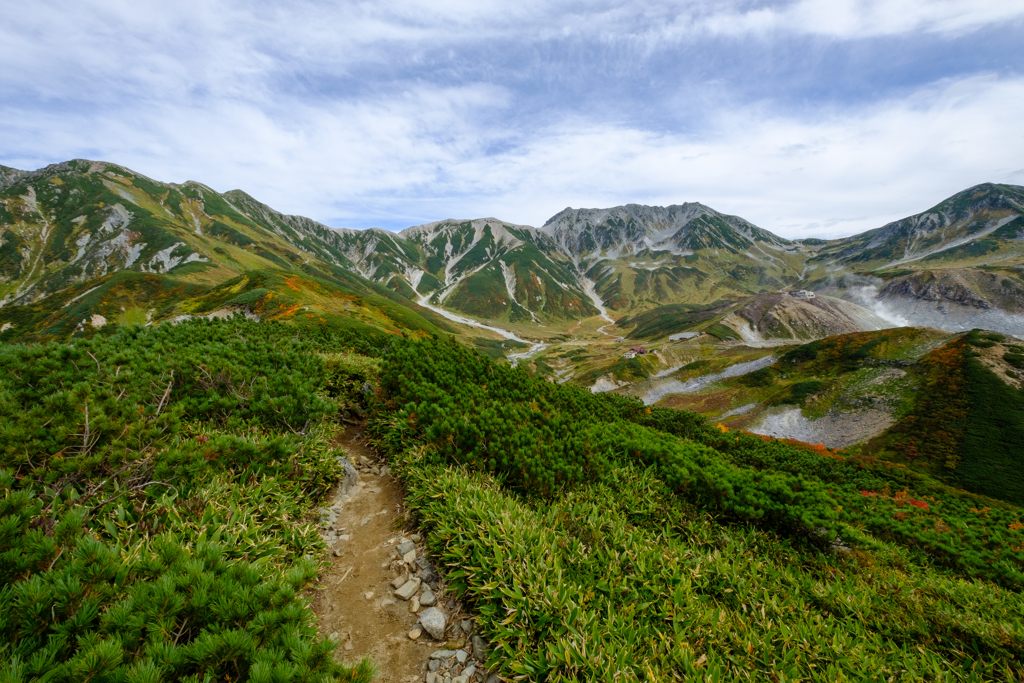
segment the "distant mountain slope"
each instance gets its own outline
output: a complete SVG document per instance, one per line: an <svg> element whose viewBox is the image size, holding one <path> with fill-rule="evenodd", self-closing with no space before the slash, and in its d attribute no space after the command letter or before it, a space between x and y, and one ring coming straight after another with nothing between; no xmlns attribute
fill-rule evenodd
<svg viewBox="0 0 1024 683"><path fill-rule="evenodd" d="M800 246L755 226L742 218L725 215L697 202L665 207L652 207L632 204L608 209L566 209L548 220L540 230L553 238L562 254L590 279L596 282L596 291L609 306L620 312L642 310L664 303L702 303L716 299L784 288L799 280L803 262L809 253Z"/></svg>
<svg viewBox="0 0 1024 683"><path fill-rule="evenodd" d="M0 333L5 338L46 338L115 322L146 322L193 312L207 313L200 301L206 291L241 278L255 288L251 273L268 273L255 279L276 282L274 290L259 286L267 295L252 297L252 306L278 298L263 314L271 318L302 307L306 315L321 319L340 314L383 329L448 330L442 317L398 293L362 277L344 252L346 231L336 231L304 217L283 215L237 190L222 195L197 182L175 184L158 182L119 166L102 162L76 160L29 172L0 167ZM249 290L239 286L212 304L220 305ZM286 282L289 272L307 279Z"/></svg>
<svg viewBox="0 0 1024 683"><path fill-rule="evenodd" d="M919 267L945 267L992 262L1007 258L1019 259L1024 251L1024 187L986 183L970 188L951 197L929 210L846 239L828 243L814 260L835 262L862 270L905 266L912 263Z"/></svg>
<svg viewBox="0 0 1024 683"><path fill-rule="evenodd" d="M738 301L805 288L869 308L893 325L904 321L955 330L979 326L1024 335L1024 312L1018 304L1024 291L1024 187L984 184L957 194L926 212L853 237L837 240L786 240L747 221L695 202L661 207L632 204L604 209L564 209L539 228L488 218L437 221L401 231L333 229L307 218L282 214L238 189L221 194L198 182L163 183L108 162L75 160L29 172L0 166L0 306L29 304L124 270L172 277L175 281L210 287L252 271L281 270L343 282L348 289L390 297L438 321L439 314L537 328L559 328L593 316L628 318L675 305L707 306L711 301ZM845 331L858 324L877 330L878 320L856 308L828 307L821 302L798 306L802 320L789 332L799 339L812 332ZM753 329L797 314L747 320ZM676 327L667 319L649 329Z"/></svg>

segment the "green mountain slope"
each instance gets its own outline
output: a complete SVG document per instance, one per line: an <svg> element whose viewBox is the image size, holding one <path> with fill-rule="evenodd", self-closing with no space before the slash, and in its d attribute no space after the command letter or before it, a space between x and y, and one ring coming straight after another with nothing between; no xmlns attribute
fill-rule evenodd
<svg viewBox="0 0 1024 683"><path fill-rule="evenodd" d="M975 265L982 263L994 263L1008 259L1018 260L1024 252L1024 188L1007 185L983 184L958 193L925 212L889 224L883 227L827 245L818 256L816 260L831 260L864 270L873 270L884 267L892 268L912 263L924 268Z"/></svg>
<svg viewBox="0 0 1024 683"><path fill-rule="evenodd" d="M78 160L28 173L6 169L0 177L0 339L62 337L77 332L92 332L109 323L150 323L182 316L246 310L269 319L296 319L330 324L367 324L384 329L434 332L449 329L445 319L394 290L361 277L344 254L340 233L305 218L280 214L239 191L220 194L198 183L162 184L112 164ZM256 288L262 291L241 303L235 300Z"/></svg>
<svg viewBox="0 0 1024 683"><path fill-rule="evenodd" d="M49 298L98 286L99 281L121 271L171 278L157 288L151 278L139 291L179 291L179 286L213 287L253 271L289 273L333 283L344 293L387 298L439 327L456 313L485 323L511 325L519 334L549 338L587 318L627 318L681 304L703 307L710 301L755 301L724 324L753 339L787 337L798 339L906 323L958 330L982 327L1023 336L1024 187L984 184L953 196L929 211L841 241L785 240L746 221L696 203L659 207L628 205L606 209L565 209L539 229L493 219L443 220L398 232L335 230L304 217L284 215L237 189L221 194L199 183L164 184L110 163L76 160L30 172L0 168L0 310L13 305L42 305ZM181 315L189 308L168 306L167 293L145 310L147 318ZM783 296L794 289L810 289L846 302L823 299L798 305ZM93 307L88 316L118 317L118 312ZM676 329L681 325L668 321L653 328ZM776 296L768 307L763 296Z"/></svg>

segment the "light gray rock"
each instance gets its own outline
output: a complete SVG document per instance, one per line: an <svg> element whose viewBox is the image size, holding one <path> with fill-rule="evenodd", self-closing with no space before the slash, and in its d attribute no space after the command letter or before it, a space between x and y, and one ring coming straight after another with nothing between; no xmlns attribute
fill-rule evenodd
<svg viewBox="0 0 1024 683"><path fill-rule="evenodd" d="M408 600L417 593L421 584L420 580L417 578L412 578L395 591L395 595L403 600Z"/></svg>
<svg viewBox="0 0 1024 683"><path fill-rule="evenodd" d="M419 543L422 539L421 535L417 533L413 533L410 537L411 540L416 543Z"/></svg>
<svg viewBox="0 0 1024 683"><path fill-rule="evenodd" d="M476 671L476 667L471 664L464 670L463 674L468 679L472 678Z"/></svg>
<svg viewBox="0 0 1024 683"><path fill-rule="evenodd" d="M420 604L425 607L432 606L436 604L436 597L432 591L428 587L422 594L419 599Z"/></svg>
<svg viewBox="0 0 1024 683"><path fill-rule="evenodd" d="M486 662L487 652L486 644L480 636L474 635L471 640L474 660L482 664Z"/></svg>
<svg viewBox="0 0 1024 683"><path fill-rule="evenodd" d="M347 496L351 490L357 486L361 479L358 471L350 460L346 457L341 459L341 463L343 467L344 471L343 479L341 483L339 494L342 496Z"/></svg>
<svg viewBox="0 0 1024 683"><path fill-rule="evenodd" d="M409 579L408 574L401 574L393 579L390 583L391 587L396 590L405 584Z"/></svg>
<svg viewBox="0 0 1024 683"><path fill-rule="evenodd" d="M415 543L410 540L403 540L398 546L398 551L399 555L404 556L411 551L415 551Z"/></svg>
<svg viewBox="0 0 1024 683"><path fill-rule="evenodd" d="M436 659L431 659L427 665L428 670L432 672L436 672L441 666L441 661Z"/></svg>
<svg viewBox="0 0 1024 683"><path fill-rule="evenodd" d="M420 613L420 622L430 635L437 640L443 640L447 624L447 618L443 612L436 607L429 607Z"/></svg>
<svg viewBox="0 0 1024 683"><path fill-rule="evenodd" d="M497 673L493 673L495 674L492 674L487 678L486 683L501 683L499 675Z"/></svg>
<svg viewBox="0 0 1024 683"><path fill-rule="evenodd" d="M425 683L438 683L440 679L439 675L434 672L428 672L425 678Z"/></svg>
<svg viewBox="0 0 1024 683"><path fill-rule="evenodd" d="M430 655L430 660L446 660L454 658L456 655L456 651L444 649L445 650L438 650L434 652Z"/></svg>
<svg viewBox="0 0 1024 683"><path fill-rule="evenodd" d="M472 620L468 619L464 619L461 623L461 627L464 633L468 635L472 634L473 630L473 624Z"/></svg>
<svg viewBox="0 0 1024 683"><path fill-rule="evenodd" d="M416 552L415 548L414 548L403 555L402 560L407 564L411 565L415 562L416 558Z"/></svg>
<svg viewBox="0 0 1024 683"><path fill-rule="evenodd" d="M469 654L464 650L456 650L456 658L459 664L465 664L469 657Z"/></svg>

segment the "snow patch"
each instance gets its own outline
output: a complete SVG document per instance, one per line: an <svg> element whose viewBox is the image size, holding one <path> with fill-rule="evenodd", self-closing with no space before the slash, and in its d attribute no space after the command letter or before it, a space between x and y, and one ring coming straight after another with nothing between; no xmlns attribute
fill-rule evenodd
<svg viewBox="0 0 1024 683"><path fill-rule="evenodd" d="M100 229L104 232L113 232L128 226L132 216L123 205L119 203L110 207L110 210Z"/></svg>
<svg viewBox="0 0 1024 683"><path fill-rule="evenodd" d="M676 380L670 380L657 383L642 396L644 405L651 405L659 401L669 394L684 393L695 393L723 379L741 376L772 365L777 360L773 355L754 360L733 365L720 372L701 376L684 381Z"/></svg>

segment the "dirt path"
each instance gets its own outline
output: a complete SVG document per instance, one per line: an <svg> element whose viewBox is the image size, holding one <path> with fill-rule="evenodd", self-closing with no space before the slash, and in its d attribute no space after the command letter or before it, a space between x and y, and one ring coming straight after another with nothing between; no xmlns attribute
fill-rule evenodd
<svg viewBox="0 0 1024 683"><path fill-rule="evenodd" d="M386 466L365 443L362 427L349 427L336 444L346 449L359 470L357 484L353 473L335 493L333 505L322 513L323 530L330 550L330 567L320 575L313 605L323 633L336 634L339 641L338 657L352 663L366 656L373 661L379 673L376 680L382 683L442 682L498 681L487 675L475 660L483 658L483 642L472 637L472 620L464 619L460 605L446 598L444 586L424 554L419 534L403 532L405 512L401 487ZM418 623L431 606L446 617L445 631L434 629L437 639Z"/></svg>

